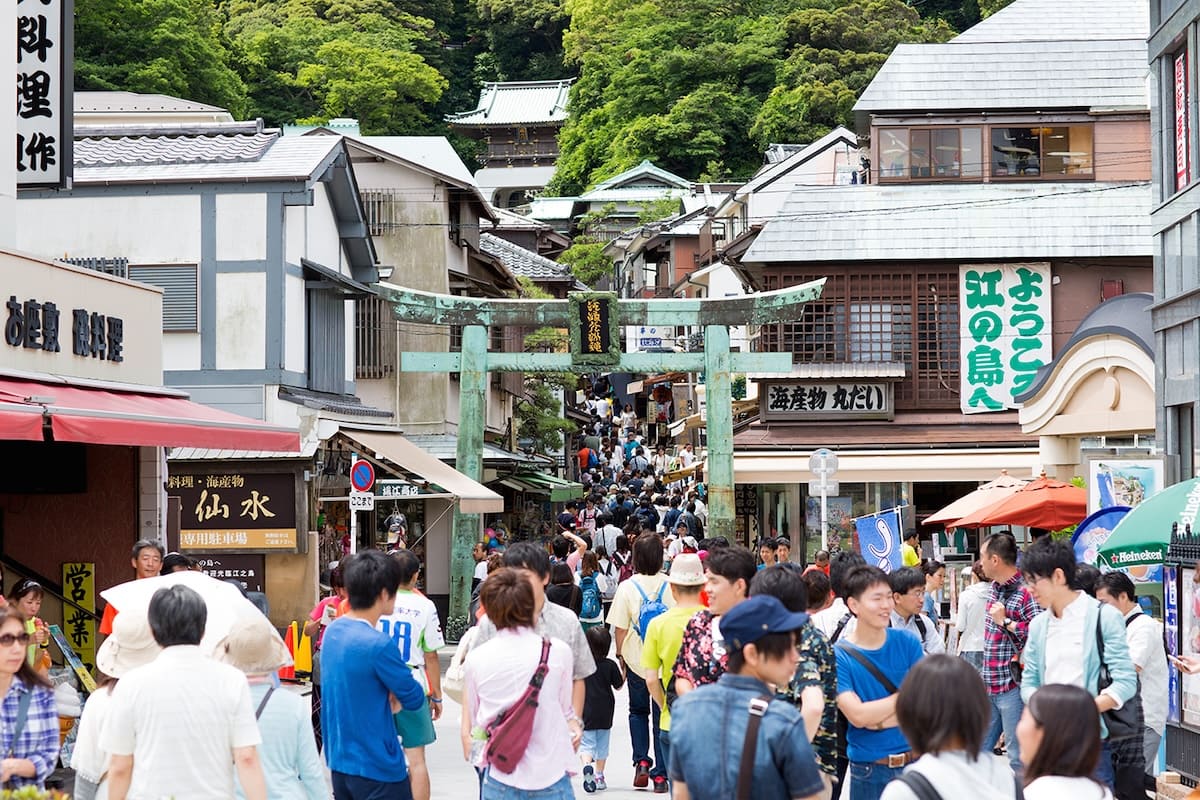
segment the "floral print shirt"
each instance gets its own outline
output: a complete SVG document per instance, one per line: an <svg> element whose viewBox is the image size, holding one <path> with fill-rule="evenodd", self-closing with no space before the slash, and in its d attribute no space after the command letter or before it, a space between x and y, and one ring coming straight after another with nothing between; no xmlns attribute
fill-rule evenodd
<svg viewBox="0 0 1200 800"><path fill-rule="evenodd" d="M836 658L832 646L826 637L810 621L805 624L796 637L799 657L796 674L788 687L779 692L779 696L794 704L799 711L801 704L801 692L809 686L821 687L824 699L824 706L818 731L812 743L818 766L824 772L830 775L836 775L837 737L837 673Z"/></svg>
<svg viewBox="0 0 1200 800"><path fill-rule="evenodd" d="M696 687L714 683L726 671L727 657L723 644L714 640L713 631L715 617L710 610L705 609L696 613L688 622L684 631L682 643L674 668L674 677L689 680Z"/></svg>

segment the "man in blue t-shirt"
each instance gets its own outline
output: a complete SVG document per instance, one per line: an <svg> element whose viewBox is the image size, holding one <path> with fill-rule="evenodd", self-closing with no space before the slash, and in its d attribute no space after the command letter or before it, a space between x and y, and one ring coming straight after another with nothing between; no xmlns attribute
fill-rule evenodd
<svg viewBox="0 0 1200 800"><path fill-rule="evenodd" d="M403 572L396 560L379 551L371 550L354 554L341 562L350 610L329 625L322 640L321 657L323 675L321 717L325 756L331 772L335 800L413 800L405 758L392 715L392 711L424 709L427 697L390 637L375 628L381 615L392 612ZM400 706L389 704L389 693Z"/></svg>
<svg viewBox="0 0 1200 800"><path fill-rule="evenodd" d="M843 580L849 609L858 621L854 630L835 645L838 679L838 707L848 721L847 746L852 800L878 800L887 784L916 758L900 730L895 714L896 697L895 688L900 686L908 670L923 657L922 644L913 633L889 627L894 601L887 574L877 567L863 566L851 570ZM883 674L878 678L863 660ZM885 686L884 677L891 686Z"/></svg>

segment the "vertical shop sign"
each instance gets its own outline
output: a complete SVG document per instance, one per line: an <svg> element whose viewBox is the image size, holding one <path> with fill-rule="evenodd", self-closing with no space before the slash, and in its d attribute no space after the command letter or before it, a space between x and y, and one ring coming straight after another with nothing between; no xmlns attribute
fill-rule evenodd
<svg viewBox="0 0 1200 800"><path fill-rule="evenodd" d="M975 265L960 267L960 317L962 321L960 359L960 407L964 414L1000 411L1018 407L1015 398L1031 387L1038 369L1051 360L1051 269L1047 263Z"/></svg>
<svg viewBox="0 0 1200 800"><path fill-rule="evenodd" d="M1185 50L1174 57L1174 106L1175 128L1175 165L1176 175L1175 187L1178 191L1188 184L1190 172L1190 151L1188 115L1189 98L1188 81L1187 54Z"/></svg>
<svg viewBox="0 0 1200 800"><path fill-rule="evenodd" d="M83 609L68 604L64 604L64 632L72 647L89 671L95 664L96 636L96 623L93 615L86 612L95 612L95 564L90 562L64 562L62 566L62 584L65 597Z"/></svg>
<svg viewBox="0 0 1200 800"><path fill-rule="evenodd" d="M607 364L616 363L620 357L617 297L615 293L605 292L579 292L569 294L568 300L571 304L572 312L568 319L572 358L575 364Z"/></svg>
<svg viewBox="0 0 1200 800"><path fill-rule="evenodd" d="M16 0L16 100L17 122L16 159L18 187L66 187L72 175L73 85L73 0Z"/></svg>

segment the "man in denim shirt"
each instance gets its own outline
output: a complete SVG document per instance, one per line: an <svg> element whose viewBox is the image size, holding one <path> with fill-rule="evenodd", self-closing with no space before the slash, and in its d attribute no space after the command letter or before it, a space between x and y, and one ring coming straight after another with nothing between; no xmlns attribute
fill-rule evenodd
<svg viewBox="0 0 1200 800"><path fill-rule="evenodd" d="M800 714L791 704L775 698L775 687L787 685L797 668L796 633L808 619L806 614L789 612L777 598L761 594L738 604L721 617L720 631L728 654L728 671L714 684L705 685L679 698L674 704L669 765L675 800L726 800L736 796L740 766L753 701L763 698L768 702L757 733L753 772L753 794L756 800L817 800L824 787Z"/></svg>

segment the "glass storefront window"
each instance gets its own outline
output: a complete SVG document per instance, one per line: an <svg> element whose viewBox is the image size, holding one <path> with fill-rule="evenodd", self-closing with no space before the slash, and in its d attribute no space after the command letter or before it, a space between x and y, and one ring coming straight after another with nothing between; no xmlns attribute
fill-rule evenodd
<svg viewBox="0 0 1200 800"><path fill-rule="evenodd" d="M915 527L915 510L911 503L912 484L907 482L856 483L841 481L839 495L826 499L828 532L827 539L829 549L851 550L855 545L856 518L903 506L902 529ZM820 496L807 494L807 486L801 484L801 498L804 514L805 550L810 554L820 548Z"/></svg>

